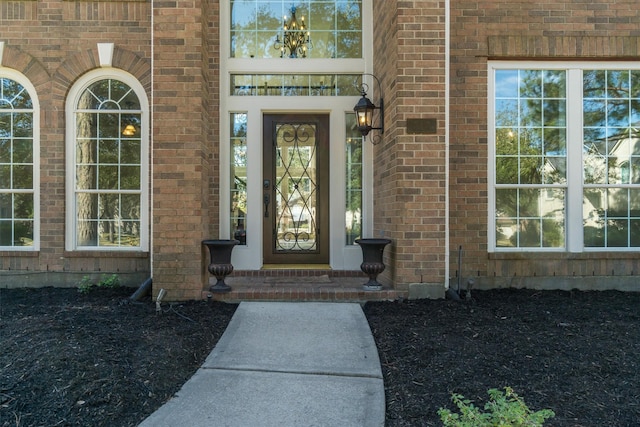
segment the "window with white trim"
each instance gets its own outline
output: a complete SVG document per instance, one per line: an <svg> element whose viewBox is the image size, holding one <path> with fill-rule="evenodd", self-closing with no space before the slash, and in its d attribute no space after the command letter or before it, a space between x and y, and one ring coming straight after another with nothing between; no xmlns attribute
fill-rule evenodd
<svg viewBox="0 0 640 427"><path fill-rule="evenodd" d="M294 55L312 58L362 58L362 0L300 0L293 2L289 0L230 0L230 53L232 58L289 58L293 52L288 48L299 45L299 51ZM287 44L286 31L297 35Z"/></svg>
<svg viewBox="0 0 640 427"><path fill-rule="evenodd" d="M39 130L39 108L34 88L24 76L12 70L0 68L0 249L11 250L39 250Z"/></svg>
<svg viewBox="0 0 640 427"><path fill-rule="evenodd" d="M640 246L640 65L627 63L544 63L491 62L489 66L489 129L490 139L489 174L490 190L489 241L491 249L497 251L566 250L572 252L603 250L637 250Z"/></svg>
<svg viewBox="0 0 640 427"><path fill-rule="evenodd" d="M67 102L67 116L69 120L67 162L70 178L68 186L68 229L67 250L101 250L148 250L148 158L147 107L145 94L137 80L125 73L112 72L106 75L99 70L76 84Z"/></svg>

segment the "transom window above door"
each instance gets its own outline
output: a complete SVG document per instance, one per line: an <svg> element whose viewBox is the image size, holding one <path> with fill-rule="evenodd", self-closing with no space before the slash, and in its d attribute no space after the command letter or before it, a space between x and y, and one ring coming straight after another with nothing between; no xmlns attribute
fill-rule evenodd
<svg viewBox="0 0 640 427"><path fill-rule="evenodd" d="M230 56L234 58L332 58L362 58L362 0L306 0L293 2L289 0L231 0L230 17ZM292 52L285 41L296 30L300 30L300 53ZM294 13L296 24L294 29L292 21Z"/></svg>

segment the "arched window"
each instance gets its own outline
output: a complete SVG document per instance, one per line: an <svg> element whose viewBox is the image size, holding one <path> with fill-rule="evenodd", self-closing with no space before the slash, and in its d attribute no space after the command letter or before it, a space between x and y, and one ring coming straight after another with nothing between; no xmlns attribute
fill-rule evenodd
<svg viewBox="0 0 640 427"><path fill-rule="evenodd" d="M0 249L9 250L39 250L39 122L39 108L34 86L22 75L10 69L0 67Z"/></svg>
<svg viewBox="0 0 640 427"><path fill-rule="evenodd" d="M67 221L67 250L148 250L149 221L148 206L148 106L145 93L137 80L125 72L97 70L86 75L75 84L67 101L67 118L69 122L67 133L68 172L67 197L68 208Z"/></svg>

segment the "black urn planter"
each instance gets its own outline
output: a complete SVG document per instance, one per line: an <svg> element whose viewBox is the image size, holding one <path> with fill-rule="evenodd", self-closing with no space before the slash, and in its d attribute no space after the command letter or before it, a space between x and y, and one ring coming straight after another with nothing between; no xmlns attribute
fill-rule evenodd
<svg viewBox="0 0 640 427"><path fill-rule="evenodd" d="M238 240L217 240L214 239L202 241L202 244L206 246L209 250L210 256L210 263L208 266L208 271L217 278L217 282L209 287L209 291L219 293L231 291L231 287L224 282L225 277L233 272L234 269L231 263L231 257L233 249L236 245L240 243Z"/></svg>
<svg viewBox="0 0 640 427"><path fill-rule="evenodd" d="M391 243L391 239L385 239L381 238L377 239L373 238L366 238L364 239L356 239L355 242L361 247L363 255L363 261L360 267L363 272L369 276L369 281L363 285L363 290L382 290L382 285L376 280L377 276L385 270L385 266L383 262L383 258L384 248Z"/></svg>

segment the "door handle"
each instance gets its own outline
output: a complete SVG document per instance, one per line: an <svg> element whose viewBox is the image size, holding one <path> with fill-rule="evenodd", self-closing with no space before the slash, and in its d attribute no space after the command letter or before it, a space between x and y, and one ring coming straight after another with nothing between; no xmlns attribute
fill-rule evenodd
<svg viewBox="0 0 640 427"><path fill-rule="evenodd" d="M269 217L269 209L268 209L270 201L270 195L268 194L264 194L263 198L264 208L265 206L264 216L265 218Z"/></svg>

